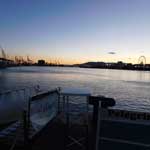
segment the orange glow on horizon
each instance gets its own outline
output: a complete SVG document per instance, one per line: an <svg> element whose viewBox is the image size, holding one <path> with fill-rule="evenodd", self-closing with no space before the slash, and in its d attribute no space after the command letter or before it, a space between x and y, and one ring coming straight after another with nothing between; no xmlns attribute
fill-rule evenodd
<svg viewBox="0 0 150 150"><path fill-rule="evenodd" d="M41 59L45 60L47 63L62 64L70 65L75 64L79 64L87 62L95 61L96 62L116 62L121 61L125 63L129 63L136 64L138 63L138 58L136 57L126 58L128 57L122 57L122 58L110 56L98 58L97 57L89 58L91 57L77 58L79 59L75 58L73 60L73 58L57 57L35 56L28 56L31 61L32 59L33 63L37 63L39 59L40 61ZM17 56L16 55L17 58L21 58L25 61L27 61L27 56L19 56L21 55ZM146 60L147 64L150 64L150 57L146 57ZM11 56L10 55L9 59L15 60L15 58L15 56Z"/></svg>

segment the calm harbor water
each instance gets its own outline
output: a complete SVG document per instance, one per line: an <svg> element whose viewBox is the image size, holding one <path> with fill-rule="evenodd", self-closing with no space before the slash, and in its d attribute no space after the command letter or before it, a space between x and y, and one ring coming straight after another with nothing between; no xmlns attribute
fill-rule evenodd
<svg viewBox="0 0 150 150"><path fill-rule="evenodd" d="M46 89L51 89L57 87L87 87L91 89L94 94L102 95L115 98L117 103L116 108L127 109L127 110L150 111L150 72L138 71L117 70L97 69L72 68L58 67L13 67L15 68L0 69L0 92L7 90L16 89L28 86L40 85L42 87Z"/></svg>

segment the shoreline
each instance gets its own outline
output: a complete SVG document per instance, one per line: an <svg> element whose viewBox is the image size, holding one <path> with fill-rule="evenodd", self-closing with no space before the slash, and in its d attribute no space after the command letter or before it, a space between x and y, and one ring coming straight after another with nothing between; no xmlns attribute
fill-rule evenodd
<svg viewBox="0 0 150 150"><path fill-rule="evenodd" d="M66 65L61 66L63 65L52 66L46 65L42 66L36 65L18 65L14 66L2 67L0 67L0 70L4 70L8 68L17 67L60 67L64 68L62 67L66 68L70 68L68 67L72 68L76 68L91 69L101 69L101 70L105 69L110 70L120 70L123 71L121 70L134 71L141 71L150 72L150 69L128 69L114 68L109 68L105 67L107 68L92 67L81 67L72 65L68 65L64 66Z"/></svg>

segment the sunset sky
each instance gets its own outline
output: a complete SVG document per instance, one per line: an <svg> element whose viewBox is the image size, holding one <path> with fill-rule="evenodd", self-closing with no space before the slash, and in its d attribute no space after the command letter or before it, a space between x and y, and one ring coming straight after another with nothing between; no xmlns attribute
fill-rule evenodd
<svg viewBox="0 0 150 150"><path fill-rule="evenodd" d="M150 0L0 0L0 44L10 56L16 55L25 56L29 55L34 60L40 59L53 60L58 60L64 63L80 63L88 61L98 61L113 62L120 61L137 63L139 56L144 55L147 59L147 63L150 63Z"/></svg>

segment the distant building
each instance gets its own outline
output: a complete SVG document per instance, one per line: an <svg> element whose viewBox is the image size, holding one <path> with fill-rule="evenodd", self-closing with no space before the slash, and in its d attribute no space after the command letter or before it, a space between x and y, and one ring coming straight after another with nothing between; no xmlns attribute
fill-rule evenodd
<svg viewBox="0 0 150 150"><path fill-rule="evenodd" d="M111 63L106 63L106 67L109 68L113 68L116 64L117 63L109 62Z"/></svg>
<svg viewBox="0 0 150 150"><path fill-rule="evenodd" d="M143 64L141 63L139 64L125 63L121 61L116 62L118 63L110 62L106 62L108 63L102 62L88 62L81 64L77 65L80 67L87 68L101 68L112 69L116 69L131 70L145 70L150 71L150 64Z"/></svg>
<svg viewBox="0 0 150 150"><path fill-rule="evenodd" d="M45 60L38 60L38 64L39 66L43 66L47 64L46 63Z"/></svg>
<svg viewBox="0 0 150 150"><path fill-rule="evenodd" d="M107 65L103 62L88 62L86 63L78 65L81 67L88 68L105 68L106 66Z"/></svg>
<svg viewBox="0 0 150 150"><path fill-rule="evenodd" d="M116 68L118 69L122 69L127 65L121 61L118 61L116 64Z"/></svg>

